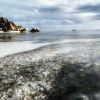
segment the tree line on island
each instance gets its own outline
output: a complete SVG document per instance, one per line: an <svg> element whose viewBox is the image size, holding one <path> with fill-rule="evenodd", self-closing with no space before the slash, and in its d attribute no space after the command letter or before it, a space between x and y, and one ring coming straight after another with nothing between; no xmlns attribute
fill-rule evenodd
<svg viewBox="0 0 100 100"><path fill-rule="evenodd" d="M11 21L6 18L2 17L0 17L0 32L15 32L13 31L18 32L22 32L20 33L28 32L28 30L28 29L22 26L18 25ZM37 28L31 28L33 29L29 30L29 32L37 32L41 31Z"/></svg>

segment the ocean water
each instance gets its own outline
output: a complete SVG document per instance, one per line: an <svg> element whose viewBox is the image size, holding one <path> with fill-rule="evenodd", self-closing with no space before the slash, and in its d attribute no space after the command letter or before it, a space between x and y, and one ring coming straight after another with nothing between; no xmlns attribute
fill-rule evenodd
<svg viewBox="0 0 100 100"><path fill-rule="evenodd" d="M69 50L69 52L78 50L79 48L81 52L81 48L87 49L83 52L87 52L88 47L89 48L88 52L90 54L89 52L91 52L92 48L97 45L99 41L100 41L100 31L98 30L96 31L50 31L52 32L48 31L36 33L29 33L17 34L13 33L5 34L7 33L0 34L0 57L21 52L29 51L30 50L34 50L44 46L47 47L45 46L49 45L47 46L54 45L54 49L55 47L57 51L55 52L63 53L67 53ZM97 43L96 45L93 44L94 42ZM99 49L99 44L98 47ZM58 46L58 50L57 48Z"/></svg>
<svg viewBox="0 0 100 100"><path fill-rule="evenodd" d="M21 52L25 52L26 54L23 55L19 58L17 59L20 61L36 60L43 59L41 60L52 58L52 57L56 59L57 61L55 65L62 61L64 61L61 63L65 66L62 67L63 71L65 69L64 73L66 74L66 68L68 67L68 76L69 74L69 77L71 72L73 76L74 75L75 79L73 81L73 78L70 78L69 87L70 89L70 84L74 84L75 86L80 85L81 90L82 91L78 90L79 93L84 93L82 94L88 95L89 99L81 99L84 100L100 100L100 31L98 30L94 30L96 31L89 30L91 31L54 31L50 32L50 31L35 33L29 33L17 34L13 33L5 34L0 34L0 57L3 57L9 55L15 54ZM63 78L59 80L61 84L64 84L65 88L67 83L68 85L68 81L64 81ZM28 54L27 54L26 50L27 51L34 53L32 57L30 53ZM71 64L67 65L66 60L66 58L68 62ZM77 91L75 89L75 91L77 95ZM51 62L51 64L54 63L56 62ZM62 73L62 69L60 72ZM18 54L21 55L21 54L22 53ZM66 63L66 65L63 64ZM44 66L42 65L41 65L42 67ZM62 77L64 77L63 74ZM29 56L31 57L26 57ZM16 56L15 59L17 58ZM63 67L66 66L67 66L67 67ZM71 67L72 69L69 68ZM77 73L78 71L78 75Z"/></svg>

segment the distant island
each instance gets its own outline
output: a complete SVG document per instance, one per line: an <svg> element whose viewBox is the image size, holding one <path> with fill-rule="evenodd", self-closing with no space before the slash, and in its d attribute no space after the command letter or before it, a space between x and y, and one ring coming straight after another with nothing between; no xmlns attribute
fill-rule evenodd
<svg viewBox="0 0 100 100"><path fill-rule="evenodd" d="M74 31L78 31L75 29L71 30Z"/></svg>
<svg viewBox="0 0 100 100"><path fill-rule="evenodd" d="M31 32L38 32L41 31L37 28L33 28L30 30L20 25L18 25L4 17L0 17L0 33L11 32L18 33Z"/></svg>

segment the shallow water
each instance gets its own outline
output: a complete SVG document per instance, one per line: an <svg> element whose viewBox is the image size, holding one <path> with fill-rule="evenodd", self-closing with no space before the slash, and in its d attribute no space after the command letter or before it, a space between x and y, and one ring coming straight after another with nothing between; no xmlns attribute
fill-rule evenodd
<svg viewBox="0 0 100 100"><path fill-rule="evenodd" d="M72 44L75 43L77 44L77 42L79 43L83 42L87 42L88 45L91 46L89 43L92 41L100 41L100 31L53 31L51 32L47 32L31 33L16 34L14 33L4 34L0 34L0 57L6 56L7 55L16 53L21 52L32 50L48 45L52 45L55 44L60 45L66 43L70 43L70 44L66 49L63 45L62 47L62 50L58 52L64 52L72 50L76 50ZM81 44L78 44L78 47L81 47ZM89 46L86 46L86 50L88 47ZM68 50L68 48L72 48L70 49ZM94 45L93 46L94 48ZM55 47L56 49L56 46ZM85 46L84 47L85 49Z"/></svg>
<svg viewBox="0 0 100 100"><path fill-rule="evenodd" d="M17 54L15 55L2 58L1 59L1 66L0 66L2 69L2 65L8 62L9 67L5 68L5 72L6 70L8 72L7 68L10 69L11 65L10 67L9 63L13 64L17 64L17 65L21 64L26 66L27 63L39 60L39 59L43 61L44 59L48 59L47 63L46 61L45 64L45 66L49 66L49 63L50 63L51 66L53 63L56 70L56 66L61 66L63 63L64 61L66 64L62 67L60 68L64 69L65 69L65 71L64 73L66 74L67 69L64 68L69 68L69 73L68 71L69 77L71 73L75 75L75 78L76 80L71 79L72 83L74 82L75 87L78 84L76 84L78 81L81 88L83 92L85 88L85 95L87 92L90 99L89 100L100 100L100 81L99 77L100 69L100 31L74 31L76 32L69 31L65 31L61 32L43 32L37 33L31 34L33 33L19 34L9 34L12 38L7 39L1 38L0 47L0 57L6 56L6 55L18 53L20 54ZM77 72L80 71L81 71L79 74L80 78L81 79L77 78ZM60 79L60 83L63 84L64 84L63 78L61 78ZM62 71L62 69L58 74L58 78L61 73L64 78ZM53 58L55 58L57 59L53 61L51 60L48 64L48 61ZM70 69L71 66L75 67L74 71ZM68 61L72 64L69 64L68 67L66 61ZM16 66L18 67L14 67L16 72L17 69L15 69L21 66ZM68 81L66 79L66 83L64 88L65 88ZM40 66L44 68L44 64ZM63 61L62 64L60 65L60 62ZM20 52L24 52L26 53L20 53L18 52ZM89 99L82 99L84 100L88 100ZM83 76L82 76L81 72L83 73ZM8 74L7 77L8 80L10 77L8 78ZM59 81L58 79L54 81ZM10 76L12 76L12 73L9 74L11 74ZM27 51L31 51L30 52L26 52ZM83 69L81 70L81 66ZM79 90L77 91L81 93ZM74 72L72 73L71 71L72 71ZM91 88L90 89L90 90L87 89ZM98 91L96 90L97 88L98 90ZM13 70L8 70L11 71ZM59 83L58 86L60 85ZM74 94L75 95L78 93ZM64 99L59 99L62 100Z"/></svg>
<svg viewBox="0 0 100 100"><path fill-rule="evenodd" d="M54 41L53 42L58 40L61 39L93 39L100 38L100 31L96 31L97 30L93 31L50 31L52 32L48 31L41 32L35 33L20 33L22 34L14 33L8 33L10 34L6 33L1 33L0 36L0 42L9 42L24 41L32 41L41 42L39 43L44 42L50 42Z"/></svg>

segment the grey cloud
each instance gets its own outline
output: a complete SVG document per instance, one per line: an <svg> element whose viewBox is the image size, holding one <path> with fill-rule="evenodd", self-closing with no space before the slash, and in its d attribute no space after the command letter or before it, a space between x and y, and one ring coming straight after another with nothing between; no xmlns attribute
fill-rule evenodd
<svg viewBox="0 0 100 100"><path fill-rule="evenodd" d="M81 20L78 16L78 15L74 13L70 13L66 14L64 12L60 13L48 13L50 12L47 13L43 14L45 13L41 14L40 18L48 20L53 20L60 21L65 24L65 23L68 24L72 24L76 23L77 24L81 22Z"/></svg>
<svg viewBox="0 0 100 100"><path fill-rule="evenodd" d="M58 12L62 10L58 7L54 6L52 7L42 7L38 9L40 13L41 12L45 12L43 13L48 12L53 12L51 13L56 12Z"/></svg>
<svg viewBox="0 0 100 100"><path fill-rule="evenodd" d="M1 6L0 12L4 14L1 14L8 18L10 18L10 19L15 21L16 22L20 23L29 27L30 26L34 25L39 26L37 25L42 26L49 26L51 27L52 25L56 26L60 26L60 27L64 25L66 26L67 25L79 24L81 23L83 19L81 19L78 15L78 11L77 13L73 12L72 13L73 9L70 13L69 13L65 11L63 11L65 10L61 8L62 6L61 4L53 6L54 5L50 6L46 6L42 5L40 6L34 3L33 6L31 3L31 6L29 1L29 4L25 2L24 4L24 0L23 1L22 3L22 0L14 0L17 2L14 2L6 4L4 3L0 4ZM82 10L82 9L83 8L79 9ZM45 22L44 24L43 21ZM45 21L43 20L47 20Z"/></svg>
<svg viewBox="0 0 100 100"><path fill-rule="evenodd" d="M79 10L77 11L86 12L100 12L100 4L93 5L89 4L81 6L75 9Z"/></svg>
<svg viewBox="0 0 100 100"><path fill-rule="evenodd" d="M100 20L100 14L96 14L96 15L91 18L94 20Z"/></svg>

